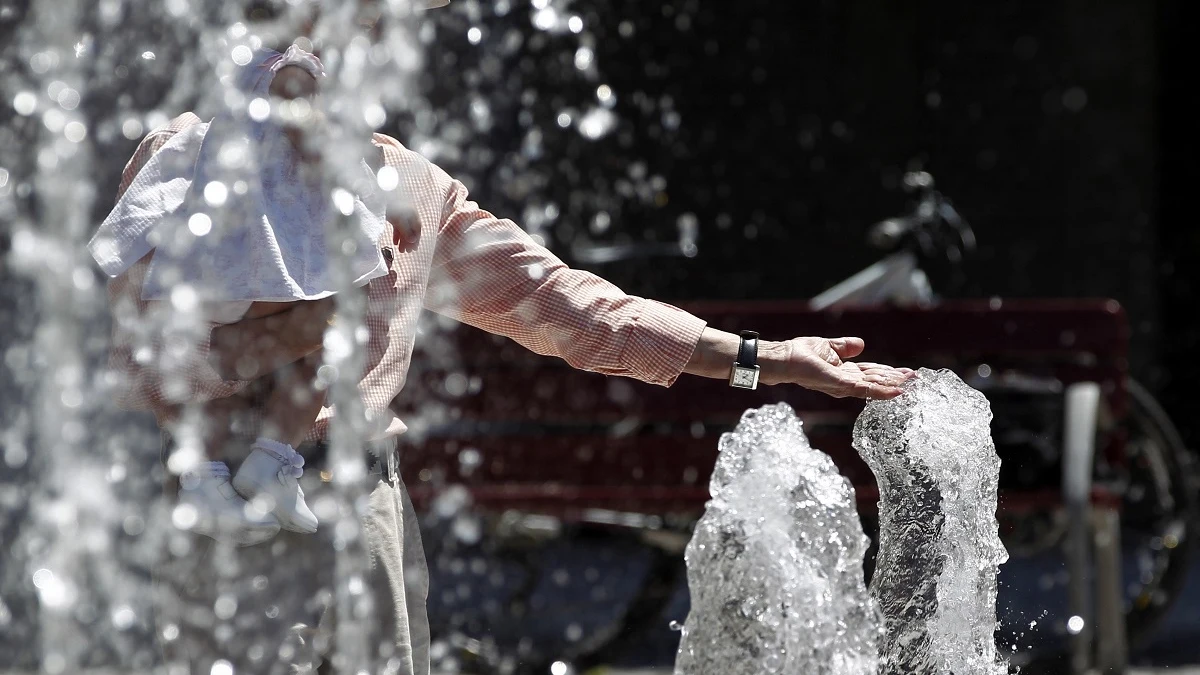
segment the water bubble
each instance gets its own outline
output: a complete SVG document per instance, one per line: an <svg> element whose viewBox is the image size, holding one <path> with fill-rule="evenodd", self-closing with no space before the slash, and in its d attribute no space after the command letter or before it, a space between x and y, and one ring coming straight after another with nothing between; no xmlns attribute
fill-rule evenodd
<svg viewBox="0 0 1200 675"><path fill-rule="evenodd" d="M150 61L156 60L156 54L152 51L147 50L141 54L141 58L145 60Z"/></svg>
<svg viewBox="0 0 1200 675"><path fill-rule="evenodd" d="M48 51L34 54L30 59L30 67L33 72L39 74L44 74L53 68L57 66L58 62L57 54Z"/></svg>
<svg viewBox="0 0 1200 675"><path fill-rule="evenodd" d="M172 511L172 522L175 527L181 530L190 530L199 522L199 512L195 507L189 504L178 504Z"/></svg>
<svg viewBox="0 0 1200 675"><path fill-rule="evenodd" d="M433 500L432 509L437 516L444 519L452 517L471 503L471 497L469 492L464 486L454 485L446 488Z"/></svg>
<svg viewBox="0 0 1200 675"><path fill-rule="evenodd" d="M331 196L335 207L342 215L349 216L354 212L355 202L355 198L352 193L342 188L335 188L332 192Z"/></svg>
<svg viewBox="0 0 1200 675"><path fill-rule="evenodd" d="M240 66L244 66L250 63L253 57L253 51L248 47L244 45L238 45L231 51L231 57L234 63ZM244 30L245 27L240 24L237 24Z"/></svg>
<svg viewBox="0 0 1200 675"><path fill-rule="evenodd" d="M207 235L212 230L212 222L210 217L203 213L196 213L191 216L188 221L188 228L191 233L198 237Z"/></svg>
<svg viewBox="0 0 1200 675"><path fill-rule="evenodd" d="M42 603L49 608L59 608L67 606L73 602L73 593L70 587L50 570L45 568L41 568L34 572L32 580Z"/></svg>
<svg viewBox="0 0 1200 675"><path fill-rule="evenodd" d="M592 49L585 46L581 46L576 51L574 59L575 68L581 71L585 71L592 67L594 57L594 53Z"/></svg>
<svg viewBox="0 0 1200 675"><path fill-rule="evenodd" d="M77 408L81 406L83 402L82 392L77 387L70 387L64 389L60 395L60 399L64 407L69 408Z"/></svg>
<svg viewBox="0 0 1200 675"><path fill-rule="evenodd" d="M470 545L478 543L482 537L482 525L477 517L466 513L456 516L451 526L451 532L458 540L465 544Z"/></svg>
<svg viewBox="0 0 1200 675"><path fill-rule="evenodd" d="M365 106L363 113L365 122L373 128L377 129L383 126L387 119L387 115L385 109L376 103Z"/></svg>
<svg viewBox="0 0 1200 675"><path fill-rule="evenodd" d="M399 174L392 166L384 166L379 171L377 175L377 182L380 188L385 191L391 191L396 189L399 184Z"/></svg>
<svg viewBox="0 0 1200 675"><path fill-rule="evenodd" d="M231 663L225 660L217 660L212 666L210 670L210 675L234 675L234 669Z"/></svg>
<svg viewBox="0 0 1200 675"><path fill-rule="evenodd" d="M577 15L573 15L568 20L567 24L570 31L577 34L582 32L584 25L583 19Z"/></svg>
<svg viewBox="0 0 1200 675"><path fill-rule="evenodd" d="M212 181L205 185L203 194L205 200L210 206L219 207L224 205L228 196L228 188L223 182L217 181Z"/></svg>
<svg viewBox="0 0 1200 675"><path fill-rule="evenodd" d="M127 472L126 467L120 463L115 463L110 466L105 478L110 483L117 483L122 481L126 478Z"/></svg>
<svg viewBox="0 0 1200 675"><path fill-rule="evenodd" d="M1068 632L1074 635L1080 633L1084 629L1085 623L1084 619L1078 615L1074 615L1069 618L1067 622L1067 628Z"/></svg>
<svg viewBox="0 0 1200 675"><path fill-rule="evenodd" d="M67 117L61 110L55 109L49 109L44 112L42 116L43 123L47 129L53 133L59 133L66 125L67 121Z"/></svg>
<svg viewBox="0 0 1200 675"><path fill-rule="evenodd" d="M467 38L471 45L478 45L482 39L482 31L477 27L471 27L467 33Z"/></svg>
<svg viewBox="0 0 1200 675"><path fill-rule="evenodd" d="M459 452L458 459L464 474L468 474L478 467L482 464L482 455L479 450L472 448L465 448Z"/></svg>
<svg viewBox="0 0 1200 675"><path fill-rule="evenodd" d="M558 24L559 18L558 12L552 7L547 6L535 12L532 18L533 25L540 30L549 31L555 28Z"/></svg>
<svg viewBox="0 0 1200 675"><path fill-rule="evenodd" d="M611 224L611 217L607 212L601 211L594 215L588 228L595 234L602 234L608 230Z"/></svg>
<svg viewBox="0 0 1200 675"><path fill-rule="evenodd" d="M550 669L551 675L568 675L569 671L569 666L564 662L560 661L556 661L551 664Z"/></svg>
<svg viewBox="0 0 1200 675"><path fill-rule="evenodd" d="M145 529L145 522L143 518L137 515L130 515L125 518L122 523L122 528L125 533L131 536L137 536L143 533Z"/></svg>
<svg viewBox="0 0 1200 675"><path fill-rule="evenodd" d="M171 289L170 296L170 301L175 310L181 312L189 312L193 311L197 308L199 301L198 294L190 285L180 284Z"/></svg>
<svg viewBox="0 0 1200 675"><path fill-rule="evenodd" d="M93 273L90 269L82 268L76 268L72 274L72 284L78 290L85 291L91 289L95 284L95 277Z"/></svg>
<svg viewBox="0 0 1200 675"><path fill-rule="evenodd" d="M137 618L133 609L127 605L122 605L114 609L111 618L113 624L118 630L123 631L128 629L133 626Z"/></svg>
<svg viewBox="0 0 1200 675"><path fill-rule="evenodd" d="M214 613L218 619L225 620L229 620L235 615L237 608L237 601L235 597L227 594L223 594L218 598L214 604Z"/></svg>
<svg viewBox="0 0 1200 675"><path fill-rule="evenodd" d="M247 105L247 112L252 120L260 122L265 121L270 115L270 103L266 99L260 98L255 98Z"/></svg>
<svg viewBox="0 0 1200 675"><path fill-rule="evenodd" d="M142 136L144 129L141 121L136 118L127 118L122 124L122 135L129 140L136 140Z"/></svg>

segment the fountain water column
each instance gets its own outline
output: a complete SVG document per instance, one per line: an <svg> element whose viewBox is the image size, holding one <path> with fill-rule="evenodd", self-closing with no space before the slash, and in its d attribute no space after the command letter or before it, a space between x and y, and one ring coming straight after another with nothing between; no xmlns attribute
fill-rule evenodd
<svg viewBox="0 0 1200 675"><path fill-rule="evenodd" d="M334 588L337 617L333 663L338 672L351 673L366 672L379 645L367 645L365 625L373 620L372 597L366 592L369 563L360 521L368 509L372 478L366 475L366 441L381 420L368 420L358 386L366 364L364 351L369 337L365 321L368 309L365 290L354 288L348 255L334 256L337 284L337 318L326 334L323 365L319 371L319 379L329 385L330 402L337 410L329 435L337 518L334 543L336 550ZM395 59L376 49L356 25L356 3L323 0L315 37L323 45L322 58L329 76L321 82L329 126L322 152L326 170L335 182L334 207L342 212L328 236L330 251L350 254L355 225L341 200L358 190L337 178L356 175L359 163L372 148L369 143L373 130L383 122L384 110L381 103L385 96L400 96L409 91L407 78L412 74ZM382 4L384 31L394 41L414 37L398 19L412 14L407 2L392 1ZM383 466L393 467L386 457Z"/></svg>
<svg viewBox="0 0 1200 675"><path fill-rule="evenodd" d="M905 395L890 401L870 401L854 425L854 445L876 476L880 491L880 537L877 564L870 588L883 613L887 633L880 652L880 673L890 674L1004 675L1008 669L996 653L994 640L997 571L1008 555L999 539L995 515L1000 462L990 436L991 411L986 398L949 371L920 370L920 377L907 384Z"/></svg>
<svg viewBox="0 0 1200 675"><path fill-rule="evenodd" d="M33 175L34 214L14 227L11 260L13 268L31 277L36 282L39 322L31 346L39 385L34 408L34 441L29 453L36 483L29 501L32 528L24 543L31 558L28 570L38 593L42 667L49 672L77 672L87 657L89 629L81 624L104 621L95 615L105 607L89 594L88 556L103 555L109 544L107 515L111 515L111 500L96 453L90 453L83 412L90 398L85 370L83 321L95 317L94 308L102 305L82 245L89 233L94 189L90 178L91 152L88 121L79 108L87 78L84 63L75 53L84 31L84 1L66 0L50 3L31 3L29 19L21 33L22 55L37 78L32 84L40 132Z"/></svg>
<svg viewBox="0 0 1200 675"><path fill-rule="evenodd" d="M720 453L711 481L712 497L685 553L692 604L683 633L675 666L677 675L796 673L819 675L875 675L880 625L877 608L864 587L862 564L867 544L855 506L854 490L828 456L810 447L799 420L784 403L747 411L735 430L721 437Z"/></svg>

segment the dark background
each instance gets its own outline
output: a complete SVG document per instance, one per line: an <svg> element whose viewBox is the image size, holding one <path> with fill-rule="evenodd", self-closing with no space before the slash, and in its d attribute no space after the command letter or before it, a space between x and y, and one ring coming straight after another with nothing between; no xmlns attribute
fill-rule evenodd
<svg viewBox="0 0 1200 675"><path fill-rule="evenodd" d="M1196 409L1200 362L1192 351L1200 338L1195 267L1200 261L1200 233L1194 223L1195 75L1186 67L1195 39L1197 4L1188 0L927 2L714 0L578 0L565 8L585 19L584 35L542 33L532 26L529 3L497 4L453 0L452 8L429 14L427 60L421 88L437 115L431 128L397 112L385 129L418 150L430 138L441 139L432 157L469 185L478 202L535 230L570 263L574 245L678 241L681 219L699 224L696 257L644 258L590 266L632 293L667 299L806 299L878 258L864 243L868 226L906 208L899 181L904 170L925 168L973 225L981 246L960 286L934 275L935 288L954 297L1113 297L1126 306L1133 330L1132 372L1150 386L1194 447L1200 430ZM102 73L82 104L95 121L96 223L111 206L121 168L137 144L118 133L121 118L157 109L160 120L176 115L195 102L161 100L172 81L172 64L194 38L185 27L158 25L128 7L129 16L108 33L97 33L94 47L128 69L124 78ZM0 202L0 322L0 351L30 338L32 291L7 262L12 204ZM10 99L0 101L0 163L22 182L19 166L32 167L39 121L14 119ZM600 83L616 93L617 129L596 142L555 124L558 113L592 108ZM12 49L28 2L0 0L0 65L0 83L20 76L27 58ZM19 391L0 394L0 422L9 427L24 404ZM595 71L583 74L574 67L575 51L585 40L595 51ZM16 381L7 360L0 360L0 384ZM481 101L490 110L485 124L470 112ZM467 42L471 25L484 31L480 45ZM155 62L138 58L149 44L159 51ZM541 135L541 152L528 151L533 130ZM0 541L12 539L9 521Z"/></svg>
<svg viewBox="0 0 1200 675"><path fill-rule="evenodd" d="M574 4L594 40L598 78L581 77L572 67L573 37L544 36L530 29L529 8L473 19L463 3L437 17L425 89L453 120L469 119L472 95L489 101L494 125L473 136L491 151L440 161L464 177L481 203L520 222L530 203L554 202L562 213L545 233L565 259L579 241L670 241L679 237L678 218L693 213L700 226L696 258L642 259L592 266L630 292L666 298L806 298L877 259L864 242L869 224L902 211L906 204L898 179L906 169L925 168L973 225L981 247L957 282L934 275L935 289L954 297L1113 297L1129 312L1133 334L1132 371L1158 393L1190 441L1200 430L1192 420L1199 369L1191 353L1197 337L1193 265L1200 253L1200 238L1190 221L1194 78L1184 65L1197 7L1189 2L886 2L867 0L787 3L753 0L736 3L673 0L657 3L613 0ZM585 103L601 81L617 94L618 131L596 143L552 124L557 111ZM521 154L523 134L541 125L543 156L533 159ZM611 214L612 228L600 234L588 227L598 210ZM510 29L526 37L512 53L498 48ZM482 45L469 46L466 29L475 24L485 29ZM516 100L529 87L541 93L534 105ZM671 111L678 114L678 128L663 122ZM479 72L504 72L500 82ZM622 180L635 196L622 199Z"/></svg>
<svg viewBox="0 0 1200 675"><path fill-rule="evenodd" d="M569 263L574 246L620 242L677 241L682 217L698 224L698 256L638 259L589 266L632 293L668 299L808 298L879 258L864 242L868 226L907 207L898 181L905 169L927 169L973 226L981 246L957 278L933 274L934 289L950 297L1113 297L1126 306L1133 328L1132 372L1164 397L1189 438L1196 436L1189 419L1200 369L1190 352L1200 330L1193 306L1193 264L1200 255L1200 237L1190 223L1193 79L1184 64L1197 9L1185 0L956 3L948 0L898 4L874 0L832 0L801 3L603 0L550 5L584 18L584 35L546 33L532 27L530 4L457 1L426 16L426 60L420 88L435 115L432 129L397 111L384 128L462 178L482 205L537 232ZM129 15L108 33L96 33L95 48L128 73L99 72L82 105L96 121L96 223L108 211L122 165L137 144L118 132L126 115L167 120L196 102L165 98L176 62L195 40L185 26L148 22ZM616 93L617 128L597 142L555 124L557 114L594 108L600 83ZM15 119L7 104L1 114L0 146L31 159L37 119ZM28 0L0 19L0 39L13 43ZM594 48L594 71L582 74L573 65L580 44ZM24 65L6 57L3 75L19 73ZM487 124L471 113L480 101L489 109ZM480 45L467 42L471 25L484 31ZM540 152L528 152L531 130L541 135ZM137 58L148 45L159 51L155 62ZM601 211L612 225L595 227Z"/></svg>

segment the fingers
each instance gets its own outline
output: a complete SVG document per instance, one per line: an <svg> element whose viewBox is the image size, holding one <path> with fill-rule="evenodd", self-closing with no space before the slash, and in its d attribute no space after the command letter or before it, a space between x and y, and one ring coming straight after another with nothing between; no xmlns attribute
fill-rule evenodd
<svg viewBox="0 0 1200 675"><path fill-rule="evenodd" d="M894 398L902 394L904 390L899 385L862 379L847 381L848 391L847 395L856 398L871 400L886 400Z"/></svg>
<svg viewBox="0 0 1200 675"><path fill-rule="evenodd" d="M886 400L894 398L902 394L904 390L904 383L916 375L912 372L872 363L849 364L837 370L838 391L832 395L839 397L852 397L871 400Z"/></svg>
<svg viewBox="0 0 1200 675"><path fill-rule="evenodd" d="M853 337L842 337L830 339L829 343L837 355L843 359L852 358L862 353L865 347L865 343L861 338Z"/></svg>
<svg viewBox="0 0 1200 675"><path fill-rule="evenodd" d="M897 368L881 364L859 362L851 365L861 373L864 378L872 382L892 386L899 386L917 376L916 372L907 368Z"/></svg>

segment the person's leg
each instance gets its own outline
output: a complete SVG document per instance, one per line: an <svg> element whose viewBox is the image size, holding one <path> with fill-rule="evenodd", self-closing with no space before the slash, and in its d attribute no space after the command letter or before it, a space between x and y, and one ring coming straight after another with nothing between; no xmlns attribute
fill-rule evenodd
<svg viewBox="0 0 1200 675"><path fill-rule="evenodd" d="M395 481L380 481L370 495L370 510L364 521L364 532L371 559L371 574L370 583L375 603L378 632L372 634L376 659L373 672L394 672L406 675L428 675L430 666L430 630L426 605L429 588L429 576L416 513L403 484L397 476Z"/></svg>

